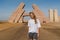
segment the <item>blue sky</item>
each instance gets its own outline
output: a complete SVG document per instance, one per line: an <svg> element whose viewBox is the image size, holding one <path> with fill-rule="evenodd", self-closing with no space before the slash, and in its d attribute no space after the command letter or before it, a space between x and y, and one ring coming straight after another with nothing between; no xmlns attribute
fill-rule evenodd
<svg viewBox="0 0 60 40"><path fill-rule="evenodd" d="M24 2L25 3L25 7L24 8L26 12L29 12L33 10L32 5L32 4L36 4L40 9L42 11L43 11L46 16L48 16L48 11L50 8L53 9L57 9L58 10L58 14L60 17L60 0L0 0L0 20L5 20L9 19L10 15L12 15L12 14L21 2Z"/></svg>

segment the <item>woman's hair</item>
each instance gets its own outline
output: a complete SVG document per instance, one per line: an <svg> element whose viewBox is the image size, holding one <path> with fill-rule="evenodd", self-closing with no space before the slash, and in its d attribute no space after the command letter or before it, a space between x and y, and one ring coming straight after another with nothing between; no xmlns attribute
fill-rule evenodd
<svg viewBox="0 0 60 40"><path fill-rule="evenodd" d="M32 12L30 12L29 15L33 14L33 18L35 21L35 25L37 22L36 17L34 13Z"/></svg>

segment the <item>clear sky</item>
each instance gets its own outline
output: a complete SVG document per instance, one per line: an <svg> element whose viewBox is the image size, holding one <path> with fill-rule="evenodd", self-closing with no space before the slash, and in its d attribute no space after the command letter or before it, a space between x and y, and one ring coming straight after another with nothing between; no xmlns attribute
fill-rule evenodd
<svg viewBox="0 0 60 40"><path fill-rule="evenodd" d="M60 0L0 0L0 20L5 20L9 19L10 15L12 15L12 11L13 13L14 11L22 1L23 2L25 3L25 8L24 8L26 12L29 12L33 10L32 5L32 4L36 4L40 9L41 10L43 11L46 16L48 16L48 11L50 8L53 9L57 9L58 11L58 15L60 15Z"/></svg>

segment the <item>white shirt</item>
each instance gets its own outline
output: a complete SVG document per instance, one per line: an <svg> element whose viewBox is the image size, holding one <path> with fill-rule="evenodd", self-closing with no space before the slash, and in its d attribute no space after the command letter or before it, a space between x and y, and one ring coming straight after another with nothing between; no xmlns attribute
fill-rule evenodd
<svg viewBox="0 0 60 40"><path fill-rule="evenodd" d="M38 28L40 28L41 27L39 19L37 19L37 23L35 25L35 20L34 19L30 19L28 22L29 31L27 32L31 32L34 33L34 32L38 33Z"/></svg>

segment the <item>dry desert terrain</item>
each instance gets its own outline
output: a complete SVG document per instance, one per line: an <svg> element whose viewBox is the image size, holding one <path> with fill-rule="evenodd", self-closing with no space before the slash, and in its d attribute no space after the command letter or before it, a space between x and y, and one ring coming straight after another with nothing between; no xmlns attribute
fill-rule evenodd
<svg viewBox="0 0 60 40"><path fill-rule="evenodd" d="M27 35L28 30L27 23L18 23L14 24L6 22L0 22L0 40L28 40L28 33ZM46 24L41 24L42 26L40 30L40 35L39 40L60 40L60 23L50 23Z"/></svg>

